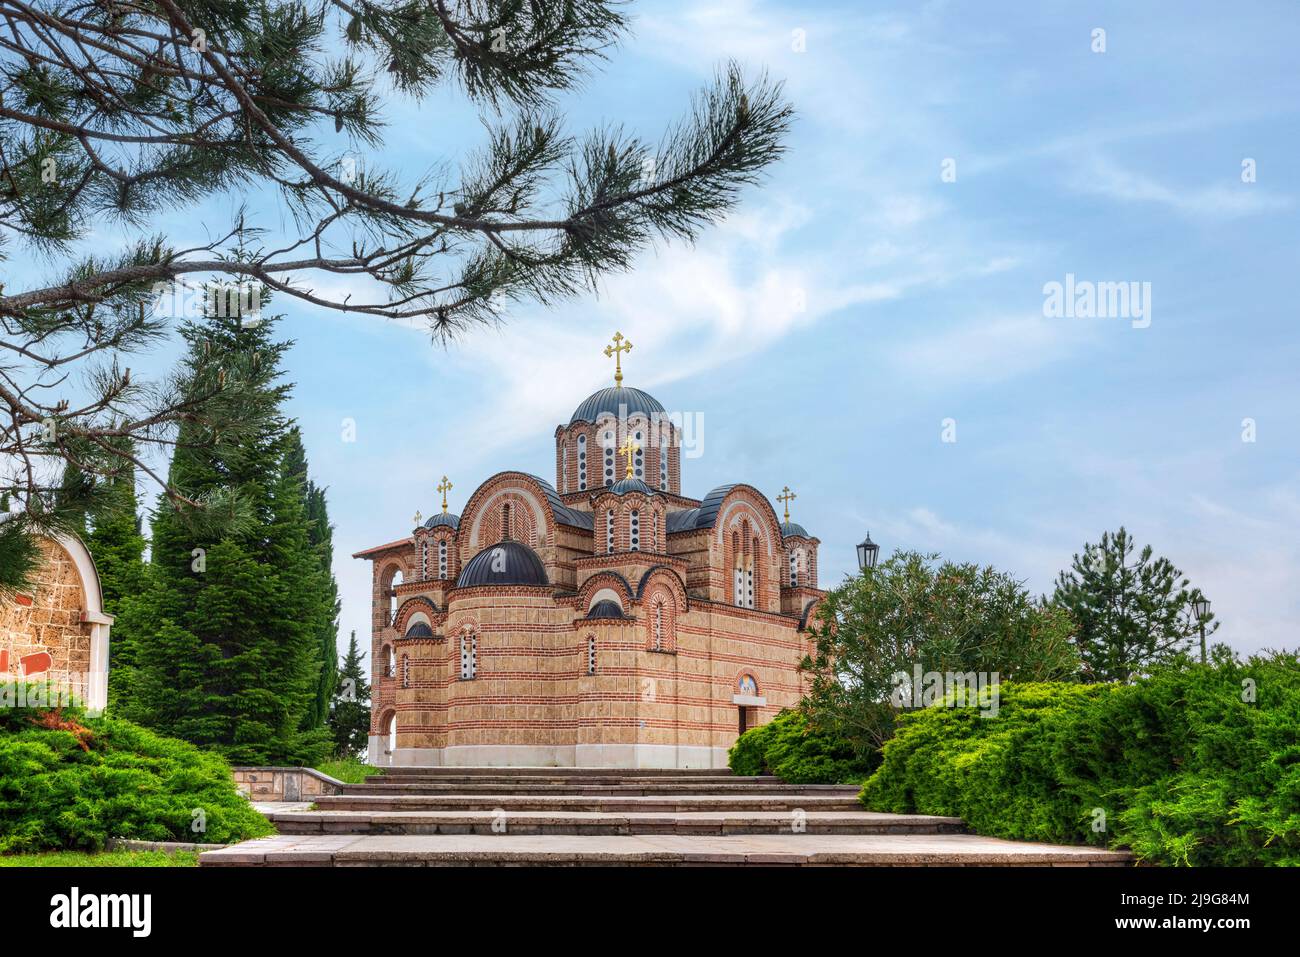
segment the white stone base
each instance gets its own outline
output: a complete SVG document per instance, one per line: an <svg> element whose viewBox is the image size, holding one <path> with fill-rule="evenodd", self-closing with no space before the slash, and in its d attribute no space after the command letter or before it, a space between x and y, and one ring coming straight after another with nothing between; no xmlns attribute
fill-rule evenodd
<svg viewBox="0 0 1300 957"><path fill-rule="evenodd" d="M442 749L430 748L400 748L388 754L386 738L373 735L370 740L370 763L380 766L537 767L648 768L706 768L723 769L727 767L727 749L722 747L618 744L562 746L461 746Z"/></svg>

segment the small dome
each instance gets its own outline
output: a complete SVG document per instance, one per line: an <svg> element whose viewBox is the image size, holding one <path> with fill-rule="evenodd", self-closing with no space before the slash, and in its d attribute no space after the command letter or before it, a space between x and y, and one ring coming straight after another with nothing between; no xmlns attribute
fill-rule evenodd
<svg viewBox="0 0 1300 957"><path fill-rule="evenodd" d="M403 637L410 638L432 638L434 634L429 624L421 620L410 626Z"/></svg>
<svg viewBox="0 0 1300 957"><path fill-rule="evenodd" d="M648 495L654 492L645 482L640 479L634 478L624 478L608 488L610 491L619 496L632 492L637 492Z"/></svg>
<svg viewBox="0 0 1300 957"><path fill-rule="evenodd" d="M628 417L639 413L651 417L667 414L659 401L643 391L629 387L613 387L600 390L587 398L577 407L570 421L570 425L580 421L595 422L601 414L608 413L621 417Z"/></svg>
<svg viewBox="0 0 1300 957"><path fill-rule="evenodd" d="M457 587L512 585L524 585L545 586L549 583L543 563L537 554L528 546L516 541L505 540L482 550L464 566L457 581Z"/></svg>
<svg viewBox="0 0 1300 957"><path fill-rule="evenodd" d="M454 530L458 528L460 516L453 513L438 513L428 519L424 523L423 527L430 529L441 526L447 526Z"/></svg>
<svg viewBox="0 0 1300 957"><path fill-rule="evenodd" d="M804 527L796 523L790 522L786 522L781 524L781 531L784 538L796 537L811 538Z"/></svg>
<svg viewBox="0 0 1300 957"><path fill-rule="evenodd" d="M612 600L606 599L594 604L586 617L589 619L620 619L624 617L622 610L618 603Z"/></svg>

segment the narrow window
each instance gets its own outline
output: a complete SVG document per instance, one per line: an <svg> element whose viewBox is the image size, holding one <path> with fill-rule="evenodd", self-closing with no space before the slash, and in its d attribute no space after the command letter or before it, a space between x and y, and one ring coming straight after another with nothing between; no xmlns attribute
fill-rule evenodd
<svg viewBox="0 0 1300 957"><path fill-rule="evenodd" d="M791 551L789 558L789 581L790 587L797 587L798 583L798 552Z"/></svg>
<svg viewBox="0 0 1300 957"><path fill-rule="evenodd" d="M663 629L664 607L663 601L656 603L655 607L654 638L653 646L655 651L662 651L664 646L664 633Z"/></svg>
<svg viewBox="0 0 1300 957"><path fill-rule="evenodd" d="M408 654L403 654L401 662L402 667L401 676L401 684L403 688L410 688L410 660Z"/></svg>
<svg viewBox="0 0 1300 957"><path fill-rule="evenodd" d="M421 544L421 579L428 579L429 553L429 545L426 538Z"/></svg>
<svg viewBox="0 0 1300 957"><path fill-rule="evenodd" d="M578 472L579 490L587 490L587 439L585 434L580 434L578 438Z"/></svg>
<svg viewBox="0 0 1300 957"><path fill-rule="evenodd" d="M567 493L568 489L567 452L567 443L562 443L560 451L560 489L561 493Z"/></svg>
<svg viewBox="0 0 1300 957"><path fill-rule="evenodd" d="M589 636L587 640L587 674L592 675L596 674L597 661L596 640L595 636Z"/></svg>
<svg viewBox="0 0 1300 957"><path fill-rule="evenodd" d="M613 509L607 511L607 552L611 554L615 551L615 513Z"/></svg>
<svg viewBox="0 0 1300 957"><path fill-rule="evenodd" d="M461 636L461 680L470 680L476 677L477 666L477 635L466 634Z"/></svg>
<svg viewBox="0 0 1300 957"><path fill-rule="evenodd" d="M660 488L664 491L668 491L669 477L669 447L666 440L660 443L659 457L660 479Z"/></svg>
<svg viewBox="0 0 1300 957"><path fill-rule="evenodd" d="M630 551L639 551L640 534L639 519L639 510L632 510L630 513Z"/></svg>
<svg viewBox="0 0 1300 957"><path fill-rule="evenodd" d="M444 539L439 542L439 578L445 580L448 575L448 542Z"/></svg>
<svg viewBox="0 0 1300 957"><path fill-rule="evenodd" d="M635 437L636 448L634 454L634 477L640 479L644 479L644 461L642 447L643 432L637 430Z"/></svg>
<svg viewBox="0 0 1300 957"><path fill-rule="evenodd" d="M614 484L615 478L615 449L614 432L606 431L603 436L605 485L610 486Z"/></svg>

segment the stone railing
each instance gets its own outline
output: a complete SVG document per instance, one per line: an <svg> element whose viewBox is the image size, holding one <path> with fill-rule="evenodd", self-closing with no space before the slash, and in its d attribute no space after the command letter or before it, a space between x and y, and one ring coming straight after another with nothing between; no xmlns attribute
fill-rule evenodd
<svg viewBox="0 0 1300 957"><path fill-rule="evenodd" d="M341 793L344 783L311 768L265 766L261 767L236 767L232 769L237 788L252 801L275 802L309 801L320 795Z"/></svg>

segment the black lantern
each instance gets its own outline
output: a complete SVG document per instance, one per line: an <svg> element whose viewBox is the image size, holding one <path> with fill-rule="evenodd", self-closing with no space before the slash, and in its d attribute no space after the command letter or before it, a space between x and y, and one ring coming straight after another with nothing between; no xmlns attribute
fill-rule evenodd
<svg viewBox="0 0 1300 957"><path fill-rule="evenodd" d="M865 571L870 568L874 568L876 564L879 552L879 545L873 543L868 532L866 539L857 546L857 553L860 570Z"/></svg>
<svg viewBox="0 0 1300 957"><path fill-rule="evenodd" d="M1207 654L1205 625L1210 613L1210 602L1202 597L1193 601L1193 608L1199 623L1201 660L1203 664L1207 662Z"/></svg>

